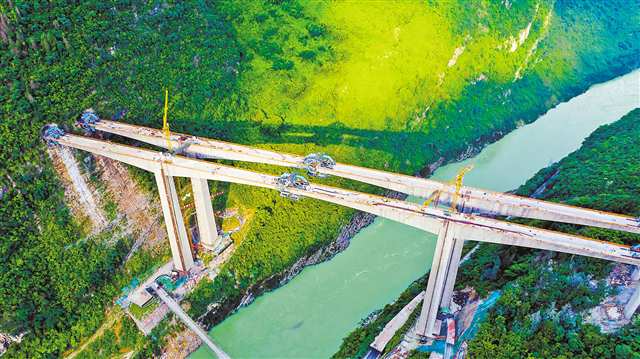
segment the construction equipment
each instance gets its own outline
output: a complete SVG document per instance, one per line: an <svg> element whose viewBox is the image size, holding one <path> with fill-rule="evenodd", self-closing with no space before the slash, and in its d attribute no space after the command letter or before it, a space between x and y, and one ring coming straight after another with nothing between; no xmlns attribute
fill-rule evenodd
<svg viewBox="0 0 640 359"><path fill-rule="evenodd" d="M43 139L49 146L53 146L58 144L57 140L61 138L61 137L65 135L65 131L60 128L57 124L52 123L45 126L42 130L41 135Z"/></svg>
<svg viewBox="0 0 640 359"><path fill-rule="evenodd" d="M167 142L167 147L170 153L171 151L172 153L172 146L170 134L170 130L169 125L167 120L168 114L168 89L165 89L164 115L163 116L163 126L162 130L165 138Z"/></svg>
<svg viewBox="0 0 640 359"><path fill-rule="evenodd" d="M276 183L281 196L287 198L294 200L298 200L299 196L291 192L287 189L292 188L304 190L308 190L309 186L308 180L304 177L300 175L293 173L284 173L276 179Z"/></svg>
<svg viewBox="0 0 640 359"><path fill-rule="evenodd" d="M336 163L334 159L329 156L323 153L313 153L306 156L303 160L303 167L307 172L311 176L318 177L322 178L327 176L319 172L318 169L320 167L332 169Z"/></svg>
<svg viewBox="0 0 640 359"><path fill-rule="evenodd" d="M455 181L455 191L453 195L453 197L451 201L450 211L454 212L457 211L457 202L460 197L460 191L463 183L463 179L467 172L469 172L473 167L473 165L468 165L460 170L456 176Z"/></svg>
<svg viewBox="0 0 640 359"><path fill-rule="evenodd" d="M89 109L84 111L80 118L77 120L76 125L84 130L88 134L93 134L95 131L95 124L101 120L95 113L92 109Z"/></svg>
<svg viewBox="0 0 640 359"><path fill-rule="evenodd" d="M458 172L456 176L452 181L448 182L451 185L455 185L455 189L450 205L450 212L457 212L457 202L460 196L460 191L462 187L464 177L473 167L473 165L468 165L463 168ZM423 207L428 207L432 203L434 203L434 207L438 207L440 197L442 190L435 190L427 199L423 204Z"/></svg>

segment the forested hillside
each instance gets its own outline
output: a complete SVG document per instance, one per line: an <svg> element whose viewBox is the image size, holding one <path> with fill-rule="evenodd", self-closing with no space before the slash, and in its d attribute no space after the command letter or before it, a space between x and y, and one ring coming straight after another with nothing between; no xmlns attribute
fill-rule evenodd
<svg viewBox="0 0 640 359"><path fill-rule="evenodd" d="M493 290L502 290L502 295L475 337L469 344L469 355L473 358L524 358L528 357L593 358L635 358L640 356L640 319L637 314L633 322L614 334L604 334L593 324L583 324L585 310L593 307L613 291L601 282L594 286L589 280L598 280L607 275L614 264L605 261L570 255L482 243L459 269L456 290L471 286L483 297ZM640 155L637 150L640 145L640 107L612 124L600 127L585 140L581 148L560 161L540 171L517 190L518 195L530 196L544 184L545 190L538 193L541 199L640 217ZM426 276L413 283L393 304L383 308L375 320L353 331L345 339L335 358L364 356L372 340L395 314L425 287ZM629 245L640 243L640 236L622 232L540 221L527 220L523 223ZM410 327L406 326L396 336L395 344ZM391 343L386 349L393 350Z"/></svg>
<svg viewBox="0 0 640 359"><path fill-rule="evenodd" d="M170 122L173 130L303 154L324 150L338 160L412 174L437 161L448 161L501 135L596 83L640 67L640 11L622 0L603 2L531 1L498 2L477 0L386 3L273 1L235 2L199 1L118 2L96 1L70 2L8 1L0 3L0 154L0 264L0 332L28 333L23 342L10 348L16 356L59 356L93 333L104 319L104 312L129 278L147 269L157 259L141 256L123 268L119 265L132 242L127 238L106 246L108 233L89 238L64 204L62 189L38 133L45 123L56 122L70 126L84 109L92 107L105 118L126 108L125 122L161 127L162 89L170 89ZM354 211L310 200L292 203L271 192L234 185L212 184L227 194L216 209L235 208L247 219L246 227L233 238L238 249L214 283L206 282L191 298L192 314L201 314L211 301L235 299L251 286L289 267L296 259L332 241ZM276 172L256 164L253 169ZM151 180L136 172L141 181Z"/></svg>
<svg viewBox="0 0 640 359"><path fill-rule="evenodd" d="M475 284L481 278L488 279L482 272L488 269L487 263L503 263L492 269L506 284L502 287L504 293L469 347L473 358L508 358L533 356L537 357L614 358L640 358L640 318L636 315L634 321L615 334L603 335L595 325L582 323L585 315L581 312L601 301L610 290L600 284L594 289L587 280L579 278L601 278L613 265L604 261L592 260L566 255L551 255L533 251L493 248L492 253L485 251L464 269L475 268L480 270L463 270L462 283ZM582 147L556 164L542 170L517 191L523 195L530 195L545 182L546 189L540 196L544 199L640 217L640 135L640 107L611 125L601 127L586 139ZM567 230L592 237L630 245L640 243L640 236L603 230L572 228L555 224L546 224L550 228Z"/></svg>

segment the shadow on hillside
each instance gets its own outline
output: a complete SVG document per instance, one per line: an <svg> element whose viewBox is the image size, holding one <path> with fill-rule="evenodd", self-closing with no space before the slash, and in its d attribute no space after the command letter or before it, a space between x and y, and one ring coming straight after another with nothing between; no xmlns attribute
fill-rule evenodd
<svg viewBox="0 0 640 359"><path fill-rule="evenodd" d="M420 154L430 153L440 155L442 149L437 147L438 136L417 132L358 129L350 128L340 123L336 123L326 126L300 125L292 125L288 124L276 125L266 124L254 121L241 121L214 121L207 123L191 123L184 121L173 121L172 128L176 131L226 141L250 145L263 144L312 144L322 147L338 144L356 148L386 152L397 158L415 158Z"/></svg>

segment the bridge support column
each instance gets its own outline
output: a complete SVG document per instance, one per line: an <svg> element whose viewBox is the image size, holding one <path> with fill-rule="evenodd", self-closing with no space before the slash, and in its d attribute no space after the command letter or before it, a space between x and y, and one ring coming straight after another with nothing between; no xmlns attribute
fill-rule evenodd
<svg viewBox="0 0 640 359"><path fill-rule="evenodd" d="M464 239L457 238L453 238L454 243L453 246L453 250L450 261L448 267L446 280L440 305L440 308L449 308L451 304L455 283L462 255L462 252L464 244Z"/></svg>
<svg viewBox="0 0 640 359"><path fill-rule="evenodd" d="M640 305L640 283L635 289L635 290L629 301L626 305L624 309L624 314L625 318L630 319L634 314L637 310Z"/></svg>
<svg viewBox="0 0 640 359"><path fill-rule="evenodd" d="M640 266L635 266L631 275L631 279L632 281L636 281L640 280Z"/></svg>
<svg viewBox="0 0 640 359"><path fill-rule="evenodd" d="M193 266L194 260L182 215L174 180L172 176L165 175L163 171L159 170L154 173L157 185L164 216L164 220L170 244L174 265L176 270L187 271Z"/></svg>
<svg viewBox="0 0 640 359"><path fill-rule="evenodd" d="M632 296L629 301L626 305L624 309L624 314L625 318L630 319L637 310L640 305L640 282L636 288ZM636 281L640 280L640 267L636 266L633 270L631 277L631 281Z"/></svg>
<svg viewBox="0 0 640 359"><path fill-rule="evenodd" d="M455 228L449 221L445 221L439 232L436 248L433 259L427 286L420 315L416 328L416 334L425 337L432 337L436 328L434 328L436 319L444 293L445 287L447 283L447 278L451 278L450 282L455 281L455 273L449 275L453 255L455 251L456 253L454 236ZM459 263L459 259L453 262ZM453 284L449 285L453 288Z"/></svg>
<svg viewBox="0 0 640 359"><path fill-rule="evenodd" d="M205 249L210 250L214 249L218 242L218 233L211 202L210 194L207 180L205 179L192 177L191 181L199 233L200 238L200 242Z"/></svg>

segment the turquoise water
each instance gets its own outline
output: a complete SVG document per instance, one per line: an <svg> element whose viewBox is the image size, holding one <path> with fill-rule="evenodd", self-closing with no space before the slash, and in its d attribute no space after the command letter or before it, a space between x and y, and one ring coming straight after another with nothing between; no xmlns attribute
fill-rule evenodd
<svg viewBox="0 0 640 359"><path fill-rule="evenodd" d="M369 313L392 301L415 278L426 271L431 260L435 244L435 236L425 234L419 230L386 220L377 220L357 235L364 240L354 241L347 250L339 254L328 263L307 268L284 287L262 296L249 306L241 309L211 331L212 336L233 358L252 357L328 357L333 353L342 336L354 328L358 321ZM201 348L192 358L206 358L209 354Z"/></svg>
<svg viewBox="0 0 640 359"><path fill-rule="evenodd" d="M241 309L211 330L210 336L234 358L327 358L337 351L343 337L356 327L359 321L373 311L393 301L408 285L429 269L436 237L391 221L378 218L374 223L357 234L348 248L331 260L305 269L288 284L258 298L250 305ZM475 168L465 176L465 184L504 192L518 187L540 169L562 158L579 147L584 138L601 125L612 122L635 107L640 107L640 69L629 74L591 88L585 93L555 107L532 124L517 129L499 141L486 147L481 153L472 159L442 167L435 173L434 178L450 180L462 166L473 163ZM209 358L213 356L206 348L200 348L190 358Z"/></svg>

